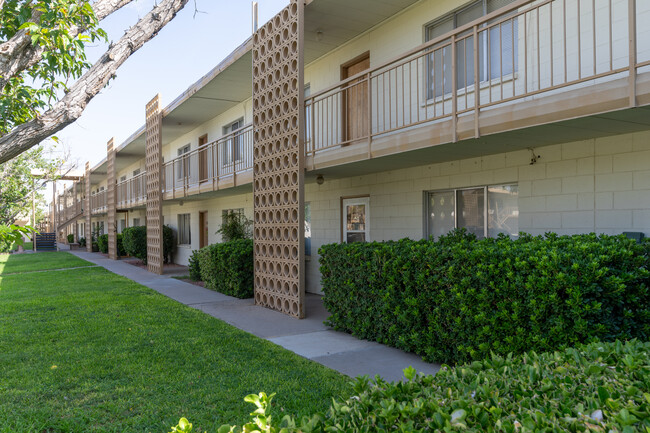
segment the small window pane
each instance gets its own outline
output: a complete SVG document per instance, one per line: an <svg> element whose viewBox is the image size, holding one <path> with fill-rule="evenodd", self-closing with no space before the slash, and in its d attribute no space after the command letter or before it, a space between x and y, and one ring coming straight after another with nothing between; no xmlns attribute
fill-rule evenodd
<svg viewBox="0 0 650 433"><path fill-rule="evenodd" d="M477 189L463 190L457 191L457 194L458 228L465 228L469 232L474 234L479 238L485 237L485 214L484 216L485 203L484 199L485 191L483 187Z"/></svg>
<svg viewBox="0 0 650 433"><path fill-rule="evenodd" d="M359 204L357 205L351 205L347 206L347 231L365 231L365 204Z"/></svg>
<svg viewBox="0 0 650 433"><path fill-rule="evenodd" d="M431 237L437 238L445 234L454 229L455 225L454 202L454 191L447 191L445 192L441 192L429 193L428 202L428 236Z"/></svg>
<svg viewBox="0 0 650 433"><path fill-rule="evenodd" d="M346 238L347 243L360 242L365 242L366 240L365 236L365 232L348 232L347 235L347 240Z"/></svg>
<svg viewBox="0 0 650 433"><path fill-rule="evenodd" d="M488 235L495 238L500 232L512 237L517 237L519 232L518 221L518 185L502 185L500 186L492 186L488 188Z"/></svg>

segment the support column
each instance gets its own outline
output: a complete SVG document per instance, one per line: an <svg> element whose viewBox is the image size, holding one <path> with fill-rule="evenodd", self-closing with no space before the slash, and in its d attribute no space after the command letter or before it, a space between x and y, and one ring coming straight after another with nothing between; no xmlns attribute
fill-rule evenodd
<svg viewBox="0 0 650 433"><path fill-rule="evenodd" d="M83 209L84 209L85 225L85 232L86 246L87 252L92 252L92 239L91 216L91 188L90 171L90 167L89 162L86 162L85 169L85 174L84 178L85 184L85 193Z"/></svg>
<svg viewBox="0 0 650 433"><path fill-rule="evenodd" d="M115 159L114 140L112 137L107 144L107 191L106 195L107 201L107 217L108 250L109 258L113 260L117 260L117 254L116 235L117 231L116 218L116 178Z"/></svg>
<svg viewBox="0 0 650 433"><path fill-rule="evenodd" d="M254 200L254 276L255 303L298 318L304 318L304 103L303 46L304 1L291 0L289 5L256 32L253 37L253 90L254 180L253 184Z"/></svg>
<svg viewBox="0 0 650 433"><path fill-rule="evenodd" d="M162 215L161 175L162 167L162 153L161 130L162 113L160 106L160 96L158 93L146 106L146 216L147 238L147 267L150 272L162 275L163 271L163 238Z"/></svg>

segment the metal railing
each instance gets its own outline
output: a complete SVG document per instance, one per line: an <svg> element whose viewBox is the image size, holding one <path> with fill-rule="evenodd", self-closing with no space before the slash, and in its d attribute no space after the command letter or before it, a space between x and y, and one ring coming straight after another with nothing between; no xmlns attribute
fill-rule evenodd
<svg viewBox="0 0 650 433"><path fill-rule="evenodd" d="M83 212L83 201L81 196L77 191L79 184L75 183L70 187L64 190L56 199L56 212L55 214L57 225L62 225L66 224L71 220L75 218Z"/></svg>
<svg viewBox="0 0 650 433"><path fill-rule="evenodd" d="M473 116L475 137L480 136L479 113L492 107L562 91L569 86L595 84L616 78L629 77L629 106L635 106L635 79L638 69L650 65L650 21L638 17L650 15L650 0L517 0L511 4L417 47L386 63L346 79L305 99L306 137L306 155L312 155L325 150L365 141L370 154L374 138L413 127L442 120L452 120L452 141L458 140L458 117Z"/></svg>
<svg viewBox="0 0 650 433"><path fill-rule="evenodd" d="M117 199L117 207L120 208L139 206L146 204L146 171L124 181L117 183L116 187Z"/></svg>
<svg viewBox="0 0 650 433"><path fill-rule="evenodd" d="M190 189L197 187L215 190L218 189L218 181L252 169L253 165L253 144L252 125L248 125L219 139L180 156L175 159L164 164L163 169L163 178L164 192L175 194L187 195Z"/></svg>
<svg viewBox="0 0 650 433"><path fill-rule="evenodd" d="M91 195L90 202L91 214L103 213L107 211L107 190L101 190Z"/></svg>

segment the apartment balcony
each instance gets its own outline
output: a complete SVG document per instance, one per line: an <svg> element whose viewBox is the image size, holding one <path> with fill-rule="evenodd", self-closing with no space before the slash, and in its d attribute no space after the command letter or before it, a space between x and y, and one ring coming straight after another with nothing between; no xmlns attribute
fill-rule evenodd
<svg viewBox="0 0 650 433"><path fill-rule="evenodd" d="M402 54L386 63L371 67L305 99L306 141L306 166L308 170L330 169L387 155L403 154L401 158L391 158L391 166L455 159L570 140L650 128L650 111L641 107L650 103L650 3L646 0L520 0ZM521 130L535 127L535 132Z"/></svg>
<svg viewBox="0 0 650 433"><path fill-rule="evenodd" d="M251 183L253 178L253 130L252 125L248 125L213 142L204 145L195 150L182 155L175 159L164 164L163 169L163 185L164 199L170 199L181 198L193 195Z"/></svg>
<svg viewBox="0 0 650 433"><path fill-rule="evenodd" d="M117 199L117 209L127 209L146 206L146 171L145 173L141 173L129 179L118 183L116 187Z"/></svg>
<svg viewBox="0 0 650 433"><path fill-rule="evenodd" d="M107 190L103 190L95 193L91 195L90 201L91 213L93 215L103 214L107 212Z"/></svg>

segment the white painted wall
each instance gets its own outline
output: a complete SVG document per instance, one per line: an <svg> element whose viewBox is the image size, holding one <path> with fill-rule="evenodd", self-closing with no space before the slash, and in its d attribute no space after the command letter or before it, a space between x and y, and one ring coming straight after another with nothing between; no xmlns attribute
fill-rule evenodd
<svg viewBox="0 0 650 433"><path fill-rule="evenodd" d="M193 201L184 201L182 207L178 202L174 203L164 204L163 208L164 224L170 226L177 234L178 226L178 214L190 213L191 245L178 245L174 257L174 262L180 264L187 265L192 251L199 248L200 244L199 212L204 211L208 211L208 228L209 232L208 241L210 245L221 241L221 236L216 233L222 222L222 210L243 208L245 216L249 219L253 220L253 196L249 188L242 188L238 194L209 199Z"/></svg>

